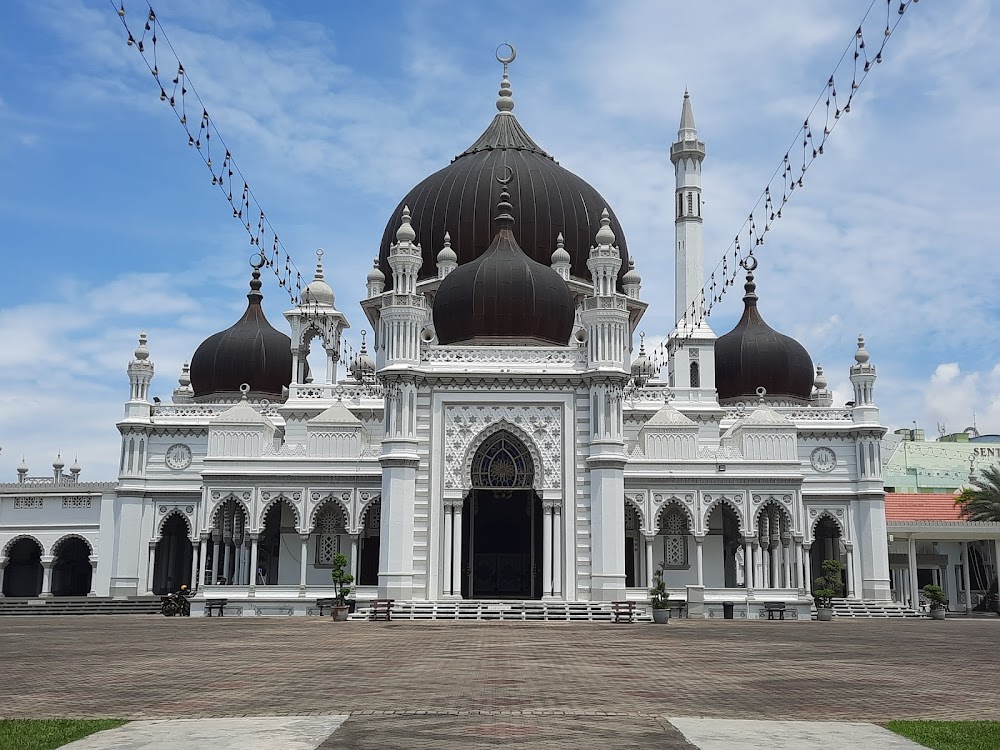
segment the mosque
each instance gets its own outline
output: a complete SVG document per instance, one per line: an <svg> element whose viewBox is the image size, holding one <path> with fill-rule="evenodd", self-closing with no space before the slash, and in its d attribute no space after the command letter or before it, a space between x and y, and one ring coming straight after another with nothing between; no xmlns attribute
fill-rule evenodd
<svg viewBox="0 0 1000 750"><path fill-rule="evenodd" d="M229 615L311 614L318 598L330 597L333 556L344 552L357 582L356 599L390 598L400 602L547 602L553 604L647 601L652 575L662 564L669 593L691 617L760 618L767 602L784 602L789 616L809 618L811 582L825 558L843 562L847 597L877 603L891 600L879 409L875 403L876 369L861 337L849 367L854 401L836 407L823 374L800 343L768 326L754 283L755 261L745 263L744 312L734 329L720 336L688 314L704 302L702 168L707 150L696 129L691 98L684 94L677 140L669 148L675 171L675 320L665 368L658 368L640 340L639 326L648 305L619 220L597 189L563 167L529 136L516 117L506 57L495 115L480 137L447 165L417 184L390 213L361 305L375 336L345 368L339 353L348 320L339 310L318 253L315 277L278 328L262 312L260 266L252 268L246 312L232 327L208 337L194 352L167 404L151 397L155 344L142 335L127 370L130 388L121 422L120 474L115 482L85 482L58 459L50 477L30 477L22 464L17 482L0 486L0 573L4 596L134 596L193 587L195 615L213 598L227 598ZM322 351L326 369L309 366L309 354Z"/></svg>

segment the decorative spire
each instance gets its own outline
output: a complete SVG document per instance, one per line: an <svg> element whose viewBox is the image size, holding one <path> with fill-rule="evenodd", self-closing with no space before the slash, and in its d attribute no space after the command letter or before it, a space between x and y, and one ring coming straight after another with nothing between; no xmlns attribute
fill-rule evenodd
<svg viewBox="0 0 1000 750"><path fill-rule="evenodd" d="M262 284L260 280L260 268L263 267L265 261L262 255L258 253L251 257L250 264L252 268L252 278L249 285L251 291L246 295L251 304L255 304L259 305L264 296L260 291Z"/></svg>
<svg viewBox="0 0 1000 750"><path fill-rule="evenodd" d="M324 274L323 269L322 260L324 253L323 249L321 248L316 250L316 254L317 258L315 275L313 280L324 280Z"/></svg>
<svg viewBox="0 0 1000 750"><path fill-rule="evenodd" d="M453 270L458 266L457 259L457 255L451 246L451 241L450 234L446 231L444 237L444 244L437 257L438 278L443 279Z"/></svg>
<svg viewBox="0 0 1000 750"><path fill-rule="evenodd" d="M510 82L508 76L508 66L516 57L516 50L514 46L506 42L497 47L496 53L497 60L503 64L503 76L496 105L498 110L503 113L513 112L514 104ZM502 55L500 51L505 48L510 51L506 54Z"/></svg>
<svg viewBox="0 0 1000 750"><path fill-rule="evenodd" d="M513 228L515 221L512 213L513 207L510 201L510 194L507 187L508 183L512 181L514 177L514 172L512 168L508 166L501 167L501 172L507 172L505 177L497 176L496 180L502 185L499 201L497 205L497 216L493 219L501 231L505 229L510 230Z"/></svg>
<svg viewBox="0 0 1000 750"><path fill-rule="evenodd" d="M678 140L696 140L697 134L690 97L686 87L682 105L682 110L678 134Z"/></svg>
<svg viewBox="0 0 1000 750"><path fill-rule="evenodd" d="M134 351L134 356L136 360L143 361L147 360L149 356L149 351L147 345L147 335L145 331L139 333L139 342L137 347Z"/></svg>
<svg viewBox="0 0 1000 750"><path fill-rule="evenodd" d="M411 224L411 215L408 206L404 206L401 217L401 223L396 232L396 238L397 242L413 242L416 237L416 233Z"/></svg>
<svg viewBox="0 0 1000 750"><path fill-rule="evenodd" d="M861 365L867 364L870 358L870 354L865 347L865 340L863 335L859 334L858 339L858 349L855 354L854 357L857 363Z"/></svg>
<svg viewBox="0 0 1000 750"><path fill-rule="evenodd" d="M747 306L756 306L756 302L758 298L756 294L756 286L753 271L758 267L758 261L754 256L750 255L741 262L741 266L747 271L746 282L744 286L745 292L743 299Z"/></svg>
<svg viewBox="0 0 1000 750"><path fill-rule="evenodd" d="M25 457L22 454L22 460L17 468L18 477L18 481L22 483L29 470Z"/></svg>
<svg viewBox="0 0 1000 750"><path fill-rule="evenodd" d="M822 365L817 365L816 372L816 376L814 381L814 385L817 391L825 391L828 384L823 369Z"/></svg>
<svg viewBox="0 0 1000 750"><path fill-rule="evenodd" d="M78 457L75 457L73 463L70 467L69 471L73 476L75 478L81 473L81 468L78 461Z"/></svg>
<svg viewBox="0 0 1000 750"><path fill-rule="evenodd" d="M599 246L612 246L616 239L615 235L610 226L610 219L608 209L605 207L602 212L601 219L601 225L596 235L596 240Z"/></svg>
<svg viewBox="0 0 1000 750"><path fill-rule="evenodd" d="M179 385L183 388L189 387L191 383L190 370L190 363L185 361L182 367L182 371L180 376L178 379Z"/></svg>

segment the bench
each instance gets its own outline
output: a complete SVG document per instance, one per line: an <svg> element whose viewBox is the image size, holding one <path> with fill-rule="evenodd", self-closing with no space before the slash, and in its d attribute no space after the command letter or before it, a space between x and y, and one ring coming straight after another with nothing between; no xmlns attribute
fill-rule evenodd
<svg viewBox="0 0 1000 750"><path fill-rule="evenodd" d="M764 608L767 614L767 620L773 620L775 614L778 614L780 620L784 620L785 616L786 606L783 602L780 603L765 603Z"/></svg>
<svg viewBox="0 0 1000 750"><path fill-rule="evenodd" d="M371 606L369 618L372 621L382 620L387 621L391 621L391 613L394 599L376 599L371 601Z"/></svg>
<svg viewBox="0 0 1000 750"><path fill-rule="evenodd" d="M613 622L618 623L623 622L633 623L635 614L635 602L629 601L614 601L610 604L612 605Z"/></svg>
<svg viewBox="0 0 1000 750"><path fill-rule="evenodd" d="M322 598L316 600L316 607L318 608L320 617L324 615L324 609L328 610L336 605L336 598Z"/></svg>
<svg viewBox="0 0 1000 750"><path fill-rule="evenodd" d="M224 615L224 609L228 604L228 599L213 599L211 600L206 600L205 605L205 617L211 617L214 610L220 618Z"/></svg>

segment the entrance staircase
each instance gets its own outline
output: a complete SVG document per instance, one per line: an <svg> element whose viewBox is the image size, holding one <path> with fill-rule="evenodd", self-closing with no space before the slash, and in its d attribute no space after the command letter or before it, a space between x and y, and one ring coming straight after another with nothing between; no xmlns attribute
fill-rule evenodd
<svg viewBox="0 0 1000 750"><path fill-rule="evenodd" d="M103 597L4 598L0 598L0 616L75 615L119 615L160 614L160 598L156 596L137 596L123 599Z"/></svg>
<svg viewBox="0 0 1000 750"><path fill-rule="evenodd" d="M489 600L447 600L443 601L410 601L393 603L392 620L544 621L609 622L613 620L611 604L606 602L572 602L528 600L507 601ZM371 607L361 606L349 616L348 620L368 620ZM651 614L640 605L636 609L635 622L652 622Z"/></svg>
<svg viewBox="0 0 1000 750"><path fill-rule="evenodd" d="M918 618L925 616L921 613L908 608L901 604L873 601L836 598L833 602L833 614L835 618ZM812 611L813 620L816 618L815 606Z"/></svg>

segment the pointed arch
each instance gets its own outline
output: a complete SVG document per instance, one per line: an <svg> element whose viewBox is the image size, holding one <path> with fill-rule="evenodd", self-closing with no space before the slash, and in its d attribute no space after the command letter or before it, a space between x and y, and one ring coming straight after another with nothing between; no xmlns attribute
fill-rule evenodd
<svg viewBox="0 0 1000 750"><path fill-rule="evenodd" d="M811 542L815 540L815 535L816 529L823 519L827 519L833 523L836 527L842 540L847 540L846 530L842 522L832 513L828 509L824 509L814 518L810 521L809 528L808 541Z"/></svg>
<svg viewBox="0 0 1000 750"><path fill-rule="evenodd" d="M343 498L341 494L330 492L320 499L309 515L307 528L303 529L302 533L311 533L316 527L317 521L322 513L329 510L332 504L343 520L343 528L346 530L351 528L351 516L348 504Z"/></svg>
<svg viewBox="0 0 1000 750"><path fill-rule="evenodd" d="M520 442L527 451L532 463L533 474L530 486L540 493L542 488L545 471L540 452L537 446L530 436L521 428L505 419L501 419L483 429L470 443L463 458L463 473L462 478L465 489L472 488L472 478L473 462L480 449L487 440L497 433L503 431L508 433Z"/></svg>
<svg viewBox="0 0 1000 750"><path fill-rule="evenodd" d="M217 500L210 506L208 516L210 520L210 527L215 530L223 531L223 524L220 516L220 512L223 508L228 507L230 500L237 506L241 508L247 520L251 517L248 502L234 492L230 492Z"/></svg>
<svg viewBox="0 0 1000 750"><path fill-rule="evenodd" d="M774 497L770 497L753 511L753 518L752 527L756 529L762 514L771 508L777 508L781 517L787 524L787 530L794 534L794 520L792 515L790 509L786 507Z"/></svg>
<svg viewBox="0 0 1000 750"><path fill-rule="evenodd" d="M156 532L155 541L162 539L164 528L172 516L178 516L184 523L187 529L187 536L192 539L194 532L193 525L186 515L179 508L173 508L164 515L159 521L157 525Z"/></svg>
<svg viewBox="0 0 1000 750"><path fill-rule="evenodd" d="M295 525L296 529L301 529L301 514L296 502L291 498L282 492L278 492L270 497L263 506L256 521L255 527L258 531L263 529L267 515L274 506L279 503L283 503L289 506L293 511L295 515Z"/></svg>
<svg viewBox="0 0 1000 750"><path fill-rule="evenodd" d="M626 510L630 507L635 511L640 524L640 527L643 531L649 529L644 504L641 496L634 496L625 495L624 501Z"/></svg>
<svg viewBox="0 0 1000 750"><path fill-rule="evenodd" d="M60 546L65 542L71 539L77 539L86 544L89 551L89 555L94 556L94 547L91 541L82 535L75 533L68 533L59 538L52 546L49 554L57 557Z"/></svg>
<svg viewBox="0 0 1000 750"><path fill-rule="evenodd" d="M656 509L654 520L651 530L658 532L662 527L661 520L665 513L676 511L685 518L688 528L687 534L694 534L696 530L696 520L690 508L685 505L682 500L674 495L672 495L663 501Z"/></svg>
<svg viewBox="0 0 1000 750"><path fill-rule="evenodd" d="M11 538L3 547L2 556L9 557L9 554L13 547L19 542L26 539L34 542L37 546L41 556L46 554L44 545L34 536L30 534L18 534Z"/></svg>
<svg viewBox="0 0 1000 750"><path fill-rule="evenodd" d="M702 528L707 530L711 514L720 506L725 506L734 514L737 520L740 532L745 532L747 525L742 507L730 496L721 495L713 497L702 513Z"/></svg>

